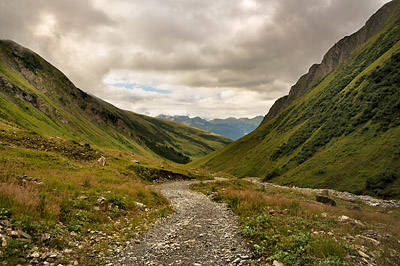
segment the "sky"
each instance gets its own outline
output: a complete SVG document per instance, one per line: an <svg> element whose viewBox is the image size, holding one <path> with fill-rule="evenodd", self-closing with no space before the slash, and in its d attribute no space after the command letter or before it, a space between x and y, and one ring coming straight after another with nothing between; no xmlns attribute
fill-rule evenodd
<svg viewBox="0 0 400 266"><path fill-rule="evenodd" d="M328 49L344 36L352 34L364 25L367 19L389 0L139 0L0 0L0 39L11 39L39 54L66 74L76 86L121 108L152 116L160 114L198 116L206 118L249 117L266 114L276 99L288 93L290 88L313 63L319 63Z"/></svg>

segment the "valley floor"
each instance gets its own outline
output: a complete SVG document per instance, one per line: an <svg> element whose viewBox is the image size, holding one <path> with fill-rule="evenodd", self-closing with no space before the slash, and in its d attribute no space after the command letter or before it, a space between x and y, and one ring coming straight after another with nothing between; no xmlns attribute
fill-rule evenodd
<svg viewBox="0 0 400 266"><path fill-rule="evenodd" d="M161 185L160 190L171 202L176 211L173 215L158 222L139 240L107 261L105 265L245 265L249 264L250 253L245 241L239 234L240 230L233 213L223 204L214 202L201 193L192 191L189 186L195 181L176 181L178 182L165 183Z"/></svg>
<svg viewBox="0 0 400 266"><path fill-rule="evenodd" d="M358 265L400 265L400 203L396 201L387 201L330 190L284 187L268 183L261 183L257 179L217 178L213 181L192 181L213 179L213 173L118 150L99 149L88 144L54 138L41 137L31 132L0 124L0 265L62 265L66 266L79 265L91 266L100 265L258 265ZM337 202L336 206L329 206L315 201L317 195L330 197ZM96 159L102 156L108 159L104 165L96 165ZM232 177L219 172L219 176Z"/></svg>

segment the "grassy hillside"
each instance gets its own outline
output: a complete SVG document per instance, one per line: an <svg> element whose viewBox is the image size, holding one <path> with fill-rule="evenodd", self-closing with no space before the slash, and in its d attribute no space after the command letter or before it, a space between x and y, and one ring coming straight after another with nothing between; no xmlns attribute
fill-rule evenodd
<svg viewBox="0 0 400 266"><path fill-rule="evenodd" d="M171 212L168 201L158 193L146 187L143 178L135 172L132 157L141 161L141 165L147 165L145 158L116 150L101 150L73 141L65 141L59 138L49 138L12 126L8 123L0 121L0 243L0 260L5 265L25 265L34 263L35 258L27 256L36 252L43 254L61 254L65 250L70 250L62 256L57 256L53 261L66 265L78 261L79 265L100 265L101 259L97 258L98 251L109 253L117 246L134 237L137 232L145 229L146 224ZM108 236L113 241L99 240L96 235L96 243L86 241L91 237L94 230ZM95 161L101 155L107 156L107 163L103 166L95 166ZM146 205L146 210L138 208L138 203ZM153 160L153 164L162 164Z"/></svg>
<svg viewBox="0 0 400 266"><path fill-rule="evenodd" d="M335 69L313 84L300 96L280 112L275 111L274 117L262 124L257 130L222 149L194 163L215 170L227 171L239 176L256 176L282 184L323 188L332 188L359 193L365 193L383 197L400 197L400 21L400 1L396 0L388 4L390 8L377 13L380 17L380 27L376 34L350 51L347 56ZM372 23L368 23L360 32L367 31L377 26ZM352 43L351 38L358 38L357 34L345 38L347 42Z"/></svg>
<svg viewBox="0 0 400 266"><path fill-rule="evenodd" d="M0 260L3 265L42 265L45 261L51 265L103 265L105 257L126 245L133 239L137 239L139 232L145 230L151 222L172 212L168 200L157 192L146 186L158 180L173 179L204 178L205 173L189 172L183 164L232 142L229 139L195 128L122 110L77 88L59 71L33 52L11 41L0 41ZM96 161L103 155L106 160L105 165L97 165Z"/></svg>
<svg viewBox="0 0 400 266"><path fill-rule="evenodd" d="M61 72L33 52L11 41L0 41L0 118L26 129L36 132L44 136L56 136L103 147L116 148L150 156L159 156L175 162L184 163L207 154L230 143L230 139L175 123L149 117L120 109L98 98L92 96L75 87Z"/></svg>

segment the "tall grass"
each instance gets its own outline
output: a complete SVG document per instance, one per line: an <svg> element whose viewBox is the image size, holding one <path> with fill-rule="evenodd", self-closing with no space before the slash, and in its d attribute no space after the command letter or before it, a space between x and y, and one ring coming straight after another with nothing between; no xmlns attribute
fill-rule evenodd
<svg viewBox="0 0 400 266"><path fill-rule="evenodd" d="M118 234L115 241L126 240L134 236L134 232L145 229L147 224L158 217L166 215L171 212L168 200L159 193L147 187L144 181L133 172L128 170L130 155L115 157L111 155L119 152L107 150L112 154L107 156L109 159L105 167L96 167L94 162L80 161L65 157L61 154L9 146L2 147L0 155L0 209L7 214L15 229L20 229L32 235L32 243L44 249L48 243L41 241L42 234L49 233L57 237L56 249L65 249L71 241L69 233L73 231L79 234L79 239L83 238L88 231L99 230L111 235ZM10 244L7 248L1 250L0 259L12 265L29 250L30 244L21 247L19 252L14 252L15 245ZM103 247L99 246L82 248L88 252L75 254L82 265L87 265L91 259L90 252ZM136 201L145 205L146 210L138 210Z"/></svg>

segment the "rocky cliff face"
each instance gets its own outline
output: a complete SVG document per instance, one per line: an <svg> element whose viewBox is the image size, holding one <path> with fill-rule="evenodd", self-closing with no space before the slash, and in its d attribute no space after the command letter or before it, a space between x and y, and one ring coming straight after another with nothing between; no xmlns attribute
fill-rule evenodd
<svg viewBox="0 0 400 266"><path fill-rule="evenodd" d="M352 51L362 45L381 30L387 21L400 12L400 10L397 4L398 0L389 2L385 5L372 16L360 30L353 34L342 39L331 48L325 55L321 63L312 65L307 74L303 75L290 90L289 95L283 97L277 100L264 118L260 126L269 121L279 114L294 101L310 89L338 67L347 63L352 59Z"/></svg>

